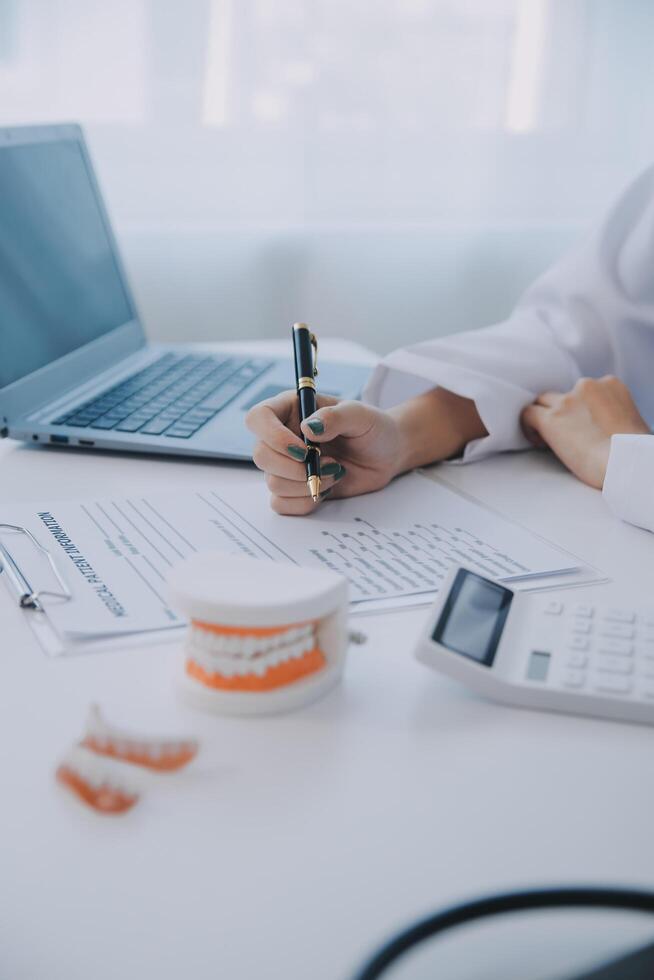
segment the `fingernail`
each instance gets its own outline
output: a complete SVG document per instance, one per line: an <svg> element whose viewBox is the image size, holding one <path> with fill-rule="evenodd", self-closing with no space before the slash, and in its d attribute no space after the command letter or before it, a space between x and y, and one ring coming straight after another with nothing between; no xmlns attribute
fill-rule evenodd
<svg viewBox="0 0 654 980"><path fill-rule="evenodd" d="M338 479L341 476L337 476L343 468L338 462L332 462L328 463L321 467L321 475L326 476L333 476Z"/></svg>
<svg viewBox="0 0 654 980"><path fill-rule="evenodd" d="M320 498L321 500L325 498L331 493L333 488L331 487L320 493Z"/></svg>
<svg viewBox="0 0 654 980"><path fill-rule="evenodd" d="M287 450L290 456L299 461L304 461L306 457L306 449L295 445L288 445Z"/></svg>
<svg viewBox="0 0 654 980"><path fill-rule="evenodd" d="M319 419L308 420L307 424L313 433L317 435L323 434L325 429L324 423Z"/></svg>

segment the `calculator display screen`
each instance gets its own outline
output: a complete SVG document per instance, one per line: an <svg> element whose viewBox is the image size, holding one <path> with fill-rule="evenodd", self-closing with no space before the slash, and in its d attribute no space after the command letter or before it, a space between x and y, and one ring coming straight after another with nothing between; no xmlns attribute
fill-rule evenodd
<svg viewBox="0 0 654 980"><path fill-rule="evenodd" d="M471 572L461 569L457 574L432 636L433 640L452 651L461 654L487 666L492 665L509 610L513 595L510 590Z"/></svg>

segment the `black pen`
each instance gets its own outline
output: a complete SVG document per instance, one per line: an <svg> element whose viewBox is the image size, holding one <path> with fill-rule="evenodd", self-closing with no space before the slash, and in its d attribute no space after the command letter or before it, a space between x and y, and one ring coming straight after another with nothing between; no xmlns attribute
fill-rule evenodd
<svg viewBox="0 0 654 980"><path fill-rule="evenodd" d="M295 323L292 329L297 392L298 396L300 423L315 413L317 406L315 377L317 373L317 339L305 323ZM308 491L314 502L319 502L321 481L320 472L320 449L304 435L304 440L307 447L306 466Z"/></svg>

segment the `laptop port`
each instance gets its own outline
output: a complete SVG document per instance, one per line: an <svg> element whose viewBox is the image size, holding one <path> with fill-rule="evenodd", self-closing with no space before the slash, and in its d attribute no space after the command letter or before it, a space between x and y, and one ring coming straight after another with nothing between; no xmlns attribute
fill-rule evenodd
<svg viewBox="0 0 654 980"><path fill-rule="evenodd" d="M61 435L50 435L49 439L50 443L57 444L69 444L69 437Z"/></svg>
<svg viewBox="0 0 654 980"><path fill-rule="evenodd" d="M93 440L84 439L81 439L77 441L79 446L93 447L95 444Z"/></svg>

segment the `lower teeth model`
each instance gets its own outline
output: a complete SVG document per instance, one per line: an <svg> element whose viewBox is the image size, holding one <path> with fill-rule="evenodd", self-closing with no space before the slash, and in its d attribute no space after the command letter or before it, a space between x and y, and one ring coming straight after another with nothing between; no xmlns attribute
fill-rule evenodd
<svg viewBox="0 0 654 980"><path fill-rule="evenodd" d="M94 810L107 814L121 814L132 808L138 802L139 796L120 770L84 747L79 745L73 747L59 765L56 772L56 778L58 782Z"/></svg>
<svg viewBox="0 0 654 980"><path fill-rule="evenodd" d="M216 625L192 620L186 644L186 671L189 676L209 688L231 691L263 692L283 687L325 668L326 659L318 644L316 626L314 622L267 628L245 628Z"/></svg>

